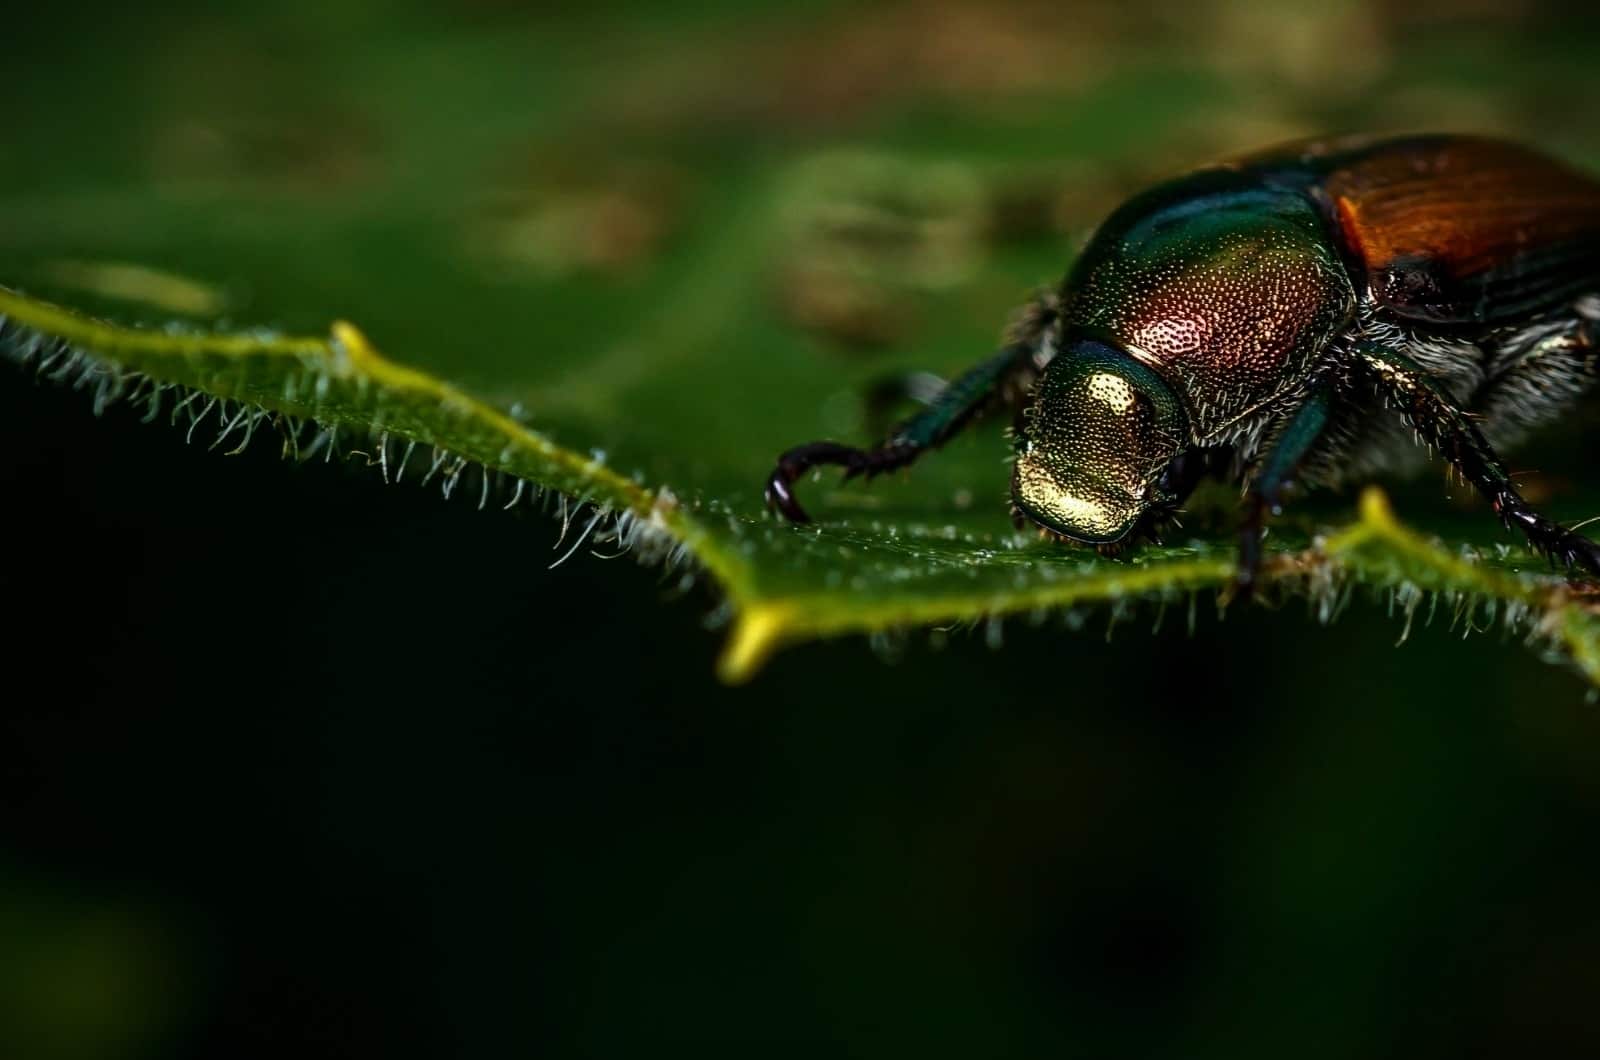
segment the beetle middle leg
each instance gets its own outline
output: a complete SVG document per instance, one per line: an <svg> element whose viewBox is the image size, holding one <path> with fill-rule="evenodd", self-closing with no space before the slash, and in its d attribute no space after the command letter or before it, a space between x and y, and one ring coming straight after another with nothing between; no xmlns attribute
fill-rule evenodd
<svg viewBox="0 0 1600 1060"><path fill-rule="evenodd" d="M764 494L768 506L793 522L808 522L810 518L795 496L794 484L809 471L819 466L839 466L845 468L845 478L868 477L910 465L919 457L947 442L993 404L1021 395L1038 371L1038 356L1045 333L1055 319L1054 301L1044 296L1028 307L1013 331L1011 340L992 356L941 388L925 409L893 429L884 440L867 450L829 441L812 442L784 451L766 482Z"/></svg>
<svg viewBox="0 0 1600 1060"><path fill-rule="evenodd" d="M1266 513L1280 513L1283 492L1291 483L1298 468L1321 436L1328 422L1332 402L1328 388L1316 384L1285 426L1251 482L1239 531L1239 561L1234 584L1235 599L1245 600L1253 594L1262 561L1261 541Z"/></svg>
<svg viewBox="0 0 1600 1060"><path fill-rule="evenodd" d="M1461 472L1488 501L1507 526L1521 530L1531 547L1568 567L1578 567L1592 574L1600 574L1600 544L1541 515L1522 497L1499 458L1472 421L1430 382L1425 372L1399 352L1375 343L1362 343L1354 352L1360 364L1389 398L1399 406L1408 421Z"/></svg>

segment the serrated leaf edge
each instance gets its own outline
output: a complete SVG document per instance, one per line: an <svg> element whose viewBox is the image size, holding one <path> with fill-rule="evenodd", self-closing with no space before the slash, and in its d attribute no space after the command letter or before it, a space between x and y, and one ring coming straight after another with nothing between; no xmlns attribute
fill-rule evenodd
<svg viewBox="0 0 1600 1060"><path fill-rule="evenodd" d="M336 320L325 337L150 330L114 324L0 286L0 337L20 326L31 337L11 344L27 361L39 340L58 342L112 370L127 369L171 384L190 385L175 368L164 375L149 363L173 357L173 364L207 358L284 358L300 363L318 378L383 389L401 397L427 399L490 432L546 473L528 473L483 454L454 454L495 471L503 470L596 507L600 515L629 518L634 541L649 533L664 534L715 579L733 608L733 625L716 667L720 679L734 684L751 680L779 648L806 640L950 623L978 623L1088 603L1164 602L1211 590L1224 608L1235 567L1229 558L1205 557L1095 572L1029 589L922 600L874 600L842 609L832 600L800 594L772 598L759 593L747 560L722 545L665 487L649 488L569 448L425 372L388 360L355 324ZM1382 491L1372 487L1362 495L1356 522L1323 535L1309 550L1274 555L1265 572L1269 583L1300 582L1319 598L1324 618L1337 611L1339 586L1372 578L1384 558L1412 563L1421 591L1446 592L1457 610L1504 601L1507 628L1525 629L1528 640L1555 645L1593 685L1600 686L1600 629L1593 596L1557 577L1500 570L1451 551L1399 523ZM303 403L255 396L250 403L284 415L317 415ZM401 439L450 448L422 431L390 428ZM1421 594L1412 592L1405 608L1407 624Z"/></svg>

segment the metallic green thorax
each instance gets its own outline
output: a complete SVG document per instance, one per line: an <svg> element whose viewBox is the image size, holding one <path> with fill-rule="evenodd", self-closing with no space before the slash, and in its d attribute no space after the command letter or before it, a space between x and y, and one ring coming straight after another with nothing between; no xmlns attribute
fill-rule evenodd
<svg viewBox="0 0 1600 1060"><path fill-rule="evenodd" d="M1187 404L1194 443L1214 442L1254 411L1303 385L1305 372L1330 338L1342 331L1354 312L1355 294L1330 233L1304 190L1269 183L1257 174L1208 169L1151 190L1120 207L1099 230L1067 278L1062 294L1063 342L1081 335L1117 346L1159 374Z"/></svg>

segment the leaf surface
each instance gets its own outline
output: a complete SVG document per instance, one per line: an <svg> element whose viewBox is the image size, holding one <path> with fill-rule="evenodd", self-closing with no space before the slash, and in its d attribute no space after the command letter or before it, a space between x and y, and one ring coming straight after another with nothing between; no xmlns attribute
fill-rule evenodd
<svg viewBox="0 0 1600 1060"><path fill-rule="evenodd" d="M0 171L0 345L48 378L87 389L99 404L127 400L224 452L270 433L293 455L366 459L385 479L427 480L484 507L539 500L569 524L563 552L606 538L654 560L692 562L726 595L733 624L721 674L748 679L776 647L816 636L980 626L997 636L1004 616L1112 621L1211 605L1232 574L1231 503L1224 490L1203 498L1186 538L1114 563L1017 533L1006 518L1006 445L995 426L975 431L905 477L862 486L824 477L804 485L817 525L788 527L763 512L759 487L778 451L811 438L869 439L864 395L875 382L919 369L950 375L988 353L1013 306L1059 275L1097 217L1145 181L1221 154L1334 124L1360 124L1363 104L1309 83L1263 104L1260 72L1194 53L1184 35L1089 21L1027 33L1034 7L908 4L869 14L803 4L754 19L715 4L665 23L644 14L572 24L504 14L442 24L422 13L357 27L298 23L267 10L244 22L162 14L139 46L111 51L63 92L60 66L17 65L11 90L38 103L16 115L4 158L53 162ZM1583 591L1529 565L1481 511L1437 518L1449 544L1401 527L1374 493L1352 517L1335 501L1274 534L1269 567L1277 599L1303 597L1326 618L1364 586L1411 618L1442 613L1467 628L1501 621L1600 676L1595 612ZM1484 96L1460 60L1497 47L1487 36L1409 54L1404 87L1526 134L1537 97ZM1549 132L1576 162L1600 162L1600 145ZM1563 486L1553 497L1555 515L1583 515L1581 491ZM925 57L886 65L885 41ZM1381 124L1417 124L1402 106Z"/></svg>

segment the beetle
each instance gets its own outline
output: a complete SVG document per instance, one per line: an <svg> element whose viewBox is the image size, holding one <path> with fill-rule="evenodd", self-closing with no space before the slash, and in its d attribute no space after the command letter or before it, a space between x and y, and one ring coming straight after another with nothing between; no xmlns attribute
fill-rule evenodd
<svg viewBox="0 0 1600 1060"><path fill-rule="evenodd" d="M1450 462L1535 549L1567 567L1600 575L1600 545L1538 513L1520 494L1498 452L1569 408L1596 380L1600 329L1600 182L1558 160L1511 142L1471 135L1306 140L1213 165L1149 189L1117 208L1092 237L1058 289L1039 294L1014 320L999 351L944 387L924 409L867 450L822 440L784 451L765 486L767 504L792 522L808 521L794 483L815 466L840 465L849 479L907 466L997 405L1016 407L1010 498L1016 523L1112 555L1158 534L1204 475L1218 472L1245 484L1237 590L1247 596L1258 579L1265 515L1278 513L1289 486L1328 486L1420 463L1412 435Z"/></svg>

